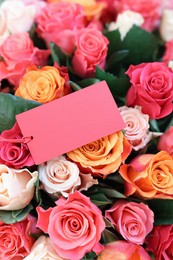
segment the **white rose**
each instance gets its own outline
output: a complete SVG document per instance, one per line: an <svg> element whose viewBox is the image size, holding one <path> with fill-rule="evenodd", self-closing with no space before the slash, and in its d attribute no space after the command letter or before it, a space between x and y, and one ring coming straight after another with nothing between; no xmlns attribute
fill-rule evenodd
<svg viewBox="0 0 173 260"><path fill-rule="evenodd" d="M52 245L52 243L49 237L42 236L38 238L34 244L29 255L28 256L23 259L25 260L62 260L64 259L59 256L58 256L54 249Z"/></svg>
<svg viewBox="0 0 173 260"><path fill-rule="evenodd" d="M147 114L143 114L141 111L141 107L137 106L133 107L135 108L130 107L122 106L124 107L120 107L119 110L124 121L126 125L124 134L125 136L129 141L131 143L134 150L138 150L146 146L147 143L151 140L152 134L148 131L149 129L149 117Z"/></svg>
<svg viewBox="0 0 173 260"><path fill-rule="evenodd" d="M38 176L38 172L31 172L27 169L23 169L19 170L13 169L1 164L0 167L0 210L16 210L21 209L28 205L33 197L34 193L35 187L34 185L36 181Z"/></svg>
<svg viewBox="0 0 173 260"><path fill-rule="evenodd" d="M140 26L144 23L144 19L141 14L140 14L136 12L130 11L132 10L127 10L122 13L118 14L116 22L111 22L108 28L109 32L110 31L114 30L119 29L121 37L121 41L122 40L124 39L126 35L133 26L134 25Z"/></svg>
<svg viewBox="0 0 173 260"><path fill-rule="evenodd" d="M2 45L5 40L10 34L7 27L6 23L5 18L1 13L0 11L0 46Z"/></svg>
<svg viewBox="0 0 173 260"><path fill-rule="evenodd" d="M44 164L39 165L38 170L39 174L39 178L43 185L45 190L49 193L52 194L57 193L61 193L64 197L68 197L68 194L74 192L77 186L81 185L81 180L79 174L80 173L78 168L76 164L67 160L64 156L60 156L58 157L48 161Z"/></svg>
<svg viewBox="0 0 173 260"><path fill-rule="evenodd" d="M26 5L20 0L5 0L0 6L0 17L4 17L0 19L2 19L4 20L7 28L10 33L15 33L26 32L30 30L34 22L35 12L36 12L35 7L34 5Z"/></svg>
<svg viewBox="0 0 173 260"><path fill-rule="evenodd" d="M173 10L165 9L163 12L163 13L160 25L160 34L163 40L165 41L169 41L173 39Z"/></svg>

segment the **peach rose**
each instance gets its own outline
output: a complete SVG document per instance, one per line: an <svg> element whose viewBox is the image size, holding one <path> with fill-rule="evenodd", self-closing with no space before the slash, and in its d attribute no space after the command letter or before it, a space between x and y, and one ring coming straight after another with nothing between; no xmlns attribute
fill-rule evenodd
<svg viewBox="0 0 173 260"><path fill-rule="evenodd" d="M107 38L103 35L101 31L93 27L93 28L88 27L88 28L81 29L76 35L76 49L72 60L72 64L75 74L82 78L94 76L95 72L96 66L98 66L103 69L104 67L107 54L108 46L108 42Z"/></svg>
<svg viewBox="0 0 173 260"><path fill-rule="evenodd" d="M72 151L67 153L67 156L73 161L79 164L83 169L88 170L94 175L97 176L101 176L105 179L107 175L112 173L116 171L119 167L121 163L125 160L130 153L131 151L131 146L121 131L119 131L111 135L109 135L98 140L85 145Z"/></svg>
<svg viewBox="0 0 173 260"><path fill-rule="evenodd" d="M35 48L32 41L30 38L28 33L24 32L22 33L17 33L10 35L3 43L1 47L0 45L0 80L4 79L8 79L9 80L11 84L15 85L17 87L19 84L21 78L24 74L26 69L29 65L34 64L37 66L44 66L51 51L47 50L41 50L36 47Z"/></svg>
<svg viewBox="0 0 173 260"><path fill-rule="evenodd" d="M150 154L152 155L144 154L146 155L141 155L134 159L131 164L127 165L125 164L121 166L119 171L121 175L125 181L125 195L128 196L135 194L140 196L146 199L153 198L168 198L172 199L173 189L173 158L165 151L161 151L156 154ZM143 162L141 167L140 162ZM143 159L144 156L144 161Z"/></svg>
<svg viewBox="0 0 173 260"><path fill-rule="evenodd" d="M64 156L60 156L58 157L53 159L43 164L39 165L38 171L39 173L39 178L44 188L47 192L51 194L56 193L61 193L64 197L68 197L69 193L73 193L75 191L76 187L80 185L81 184L81 180L79 174L79 169L76 164L66 160Z"/></svg>
<svg viewBox="0 0 173 260"><path fill-rule="evenodd" d="M38 217L37 227L41 229L50 236L52 242L55 250L60 257L66 258L72 260L79 260L88 252L97 250L101 251L104 247L99 244L100 237L101 239L101 234L105 228L105 224L100 209L90 201L90 199L79 192L75 190L75 193L69 195L68 199L61 198L56 202L56 206L47 210L42 209L41 206L37 207Z"/></svg>
<svg viewBox="0 0 173 260"><path fill-rule="evenodd" d="M123 237L126 240L133 243L142 245L144 242L145 238L151 231L153 227L154 217L154 215L152 211L146 204L142 203L123 201L120 200L114 204L110 209L106 210L106 214L105 215L115 227L118 231Z"/></svg>
<svg viewBox="0 0 173 260"><path fill-rule="evenodd" d="M40 236L34 244L32 248L31 247L31 251L28 256L23 259L26 260L66 260L64 259L58 255L53 247L53 245L50 238L49 237L41 236Z"/></svg>
<svg viewBox="0 0 173 260"><path fill-rule="evenodd" d="M25 98L25 99L34 100L41 103L46 103L52 101L65 95L70 92L70 87L68 83L67 85L67 78L66 81L64 76L61 72L61 68L57 68L52 66L45 66L41 68L37 68L34 64L33 66L28 67L25 74L21 80L19 86L16 91L14 95L19 96ZM68 78L68 73L67 76Z"/></svg>
<svg viewBox="0 0 173 260"><path fill-rule="evenodd" d="M172 126L164 133L163 134L160 138L158 144L158 150L162 150L166 151L170 154L173 155L173 126Z"/></svg>
<svg viewBox="0 0 173 260"><path fill-rule="evenodd" d="M149 117L147 114L143 114L140 106L135 106L134 108L125 106L123 106L118 108L124 121L126 125L124 129L124 135L131 144L134 150L138 151L140 149L144 148L147 144L152 138L153 137L157 137L161 135L162 135L162 133L150 132L149 129Z"/></svg>
<svg viewBox="0 0 173 260"><path fill-rule="evenodd" d="M0 184L1 188L0 193L0 210L16 210L21 209L28 205L33 197L35 188L34 185L36 181L38 176L38 172L37 171L31 172L27 169L16 170L1 164L0 167Z"/></svg>
<svg viewBox="0 0 173 260"><path fill-rule="evenodd" d="M33 234L38 235L38 231L36 229L36 218L30 215L26 215L28 216L23 220L19 222L13 224L9 224L1 223L0 226L0 258L4 260L20 260L24 259L25 256L28 255L34 242L34 237L30 235Z"/></svg>
<svg viewBox="0 0 173 260"><path fill-rule="evenodd" d="M74 192L76 189L80 191L82 190L86 190L90 187L95 184L98 184L97 180L94 180L91 174L84 174L80 173L79 169L76 164L69 161L63 156L59 156L59 157L53 159L43 164L39 165L38 169L39 177L44 189L50 194L54 194L54 197L59 195L59 193L63 195L64 197L68 197L69 194Z"/></svg>
<svg viewBox="0 0 173 260"><path fill-rule="evenodd" d="M122 40L124 39L126 35L133 26L134 25L140 26L144 23L144 19L141 14L130 10L127 10L122 13L119 13L117 17L116 22L111 22L109 25L108 30L110 31L114 30L119 29L121 37L121 41Z"/></svg>
<svg viewBox="0 0 173 260"><path fill-rule="evenodd" d="M119 241L112 242L106 245L105 249L104 249L98 257L97 260L151 260L150 256L148 254L143 247L135 244L124 241Z"/></svg>
<svg viewBox="0 0 173 260"><path fill-rule="evenodd" d="M62 50L64 52L70 55L73 53L75 46L75 39L76 31L81 28L85 27L85 21L84 14L82 6L79 5L74 3L62 2L58 2L56 3L52 3L48 4L46 8L43 9L40 15L36 19L38 27L37 29L39 36L43 38L46 42L48 46L50 42L52 42L59 46Z"/></svg>

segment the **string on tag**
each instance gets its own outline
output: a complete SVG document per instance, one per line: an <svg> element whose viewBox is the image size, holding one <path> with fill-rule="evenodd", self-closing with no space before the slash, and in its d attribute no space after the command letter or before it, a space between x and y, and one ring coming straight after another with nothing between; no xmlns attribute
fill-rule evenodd
<svg viewBox="0 0 173 260"><path fill-rule="evenodd" d="M9 139L2 137L0 137L0 142L4 142L19 143L28 143L29 142L34 138L31 136L27 137L23 137L19 139Z"/></svg>

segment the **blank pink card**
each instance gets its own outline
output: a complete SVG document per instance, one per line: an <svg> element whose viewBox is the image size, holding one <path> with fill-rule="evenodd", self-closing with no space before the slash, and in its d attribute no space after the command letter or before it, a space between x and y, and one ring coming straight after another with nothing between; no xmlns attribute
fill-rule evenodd
<svg viewBox="0 0 173 260"><path fill-rule="evenodd" d="M17 121L24 137L32 136L34 138L27 143L32 156L36 164L40 164L46 161L80 147L86 144L118 131L125 127L125 126L112 95L105 81L103 81L58 99L25 112L16 116Z"/></svg>

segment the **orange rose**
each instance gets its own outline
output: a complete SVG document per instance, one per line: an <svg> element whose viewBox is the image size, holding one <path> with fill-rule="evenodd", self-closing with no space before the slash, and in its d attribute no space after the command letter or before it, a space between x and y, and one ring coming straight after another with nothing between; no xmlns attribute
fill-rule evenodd
<svg viewBox="0 0 173 260"><path fill-rule="evenodd" d="M21 80L18 88L15 93L16 96L19 96L26 99L33 100L34 100L41 103L46 103L61 97L65 95L69 92L69 87L66 83L66 78L68 74L67 73L63 75L63 73L59 67L59 69L55 67L51 66L45 66L41 68L38 68L34 65L28 68L26 73Z"/></svg>
<svg viewBox="0 0 173 260"><path fill-rule="evenodd" d="M146 154L139 156L133 160L132 164L127 165L125 164L120 167L120 172L121 176L125 179L125 196L129 196L135 193L135 194L147 199L152 198L164 198L173 199L173 158L165 151L161 151L156 154L146 156ZM143 162L142 158L144 156L145 165L143 164L140 168L140 162ZM141 168L143 170L138 170ZM145 159L148 158L148 161Z"/></svg>
<svg viewBox="0 0 173 260"><path fill-rule="evenodd" d="M123 135L124 134L120 131L102 138L98 140L85 145L72 151L67 153L67 155L71 160L80 164L82 168L93 173L94 176L98 176L101 177L106 178L107 175L112 173L116 171L119 167L121 163L125 160L130 153L131 151L131 145Z"/></svg>
<svg viewBox="0 0 173 260"><path fill-rule="evenodd" d="M105 4L101 2L99 3L95 0L67 0L64 2L76 3L82 6L83 6L85 15L89 21L90 20L93 18L99 19L100 15L101 17L102 12L106 5ZM56 2L63 2L63 0L48 0L49 3Z"/></svg>

